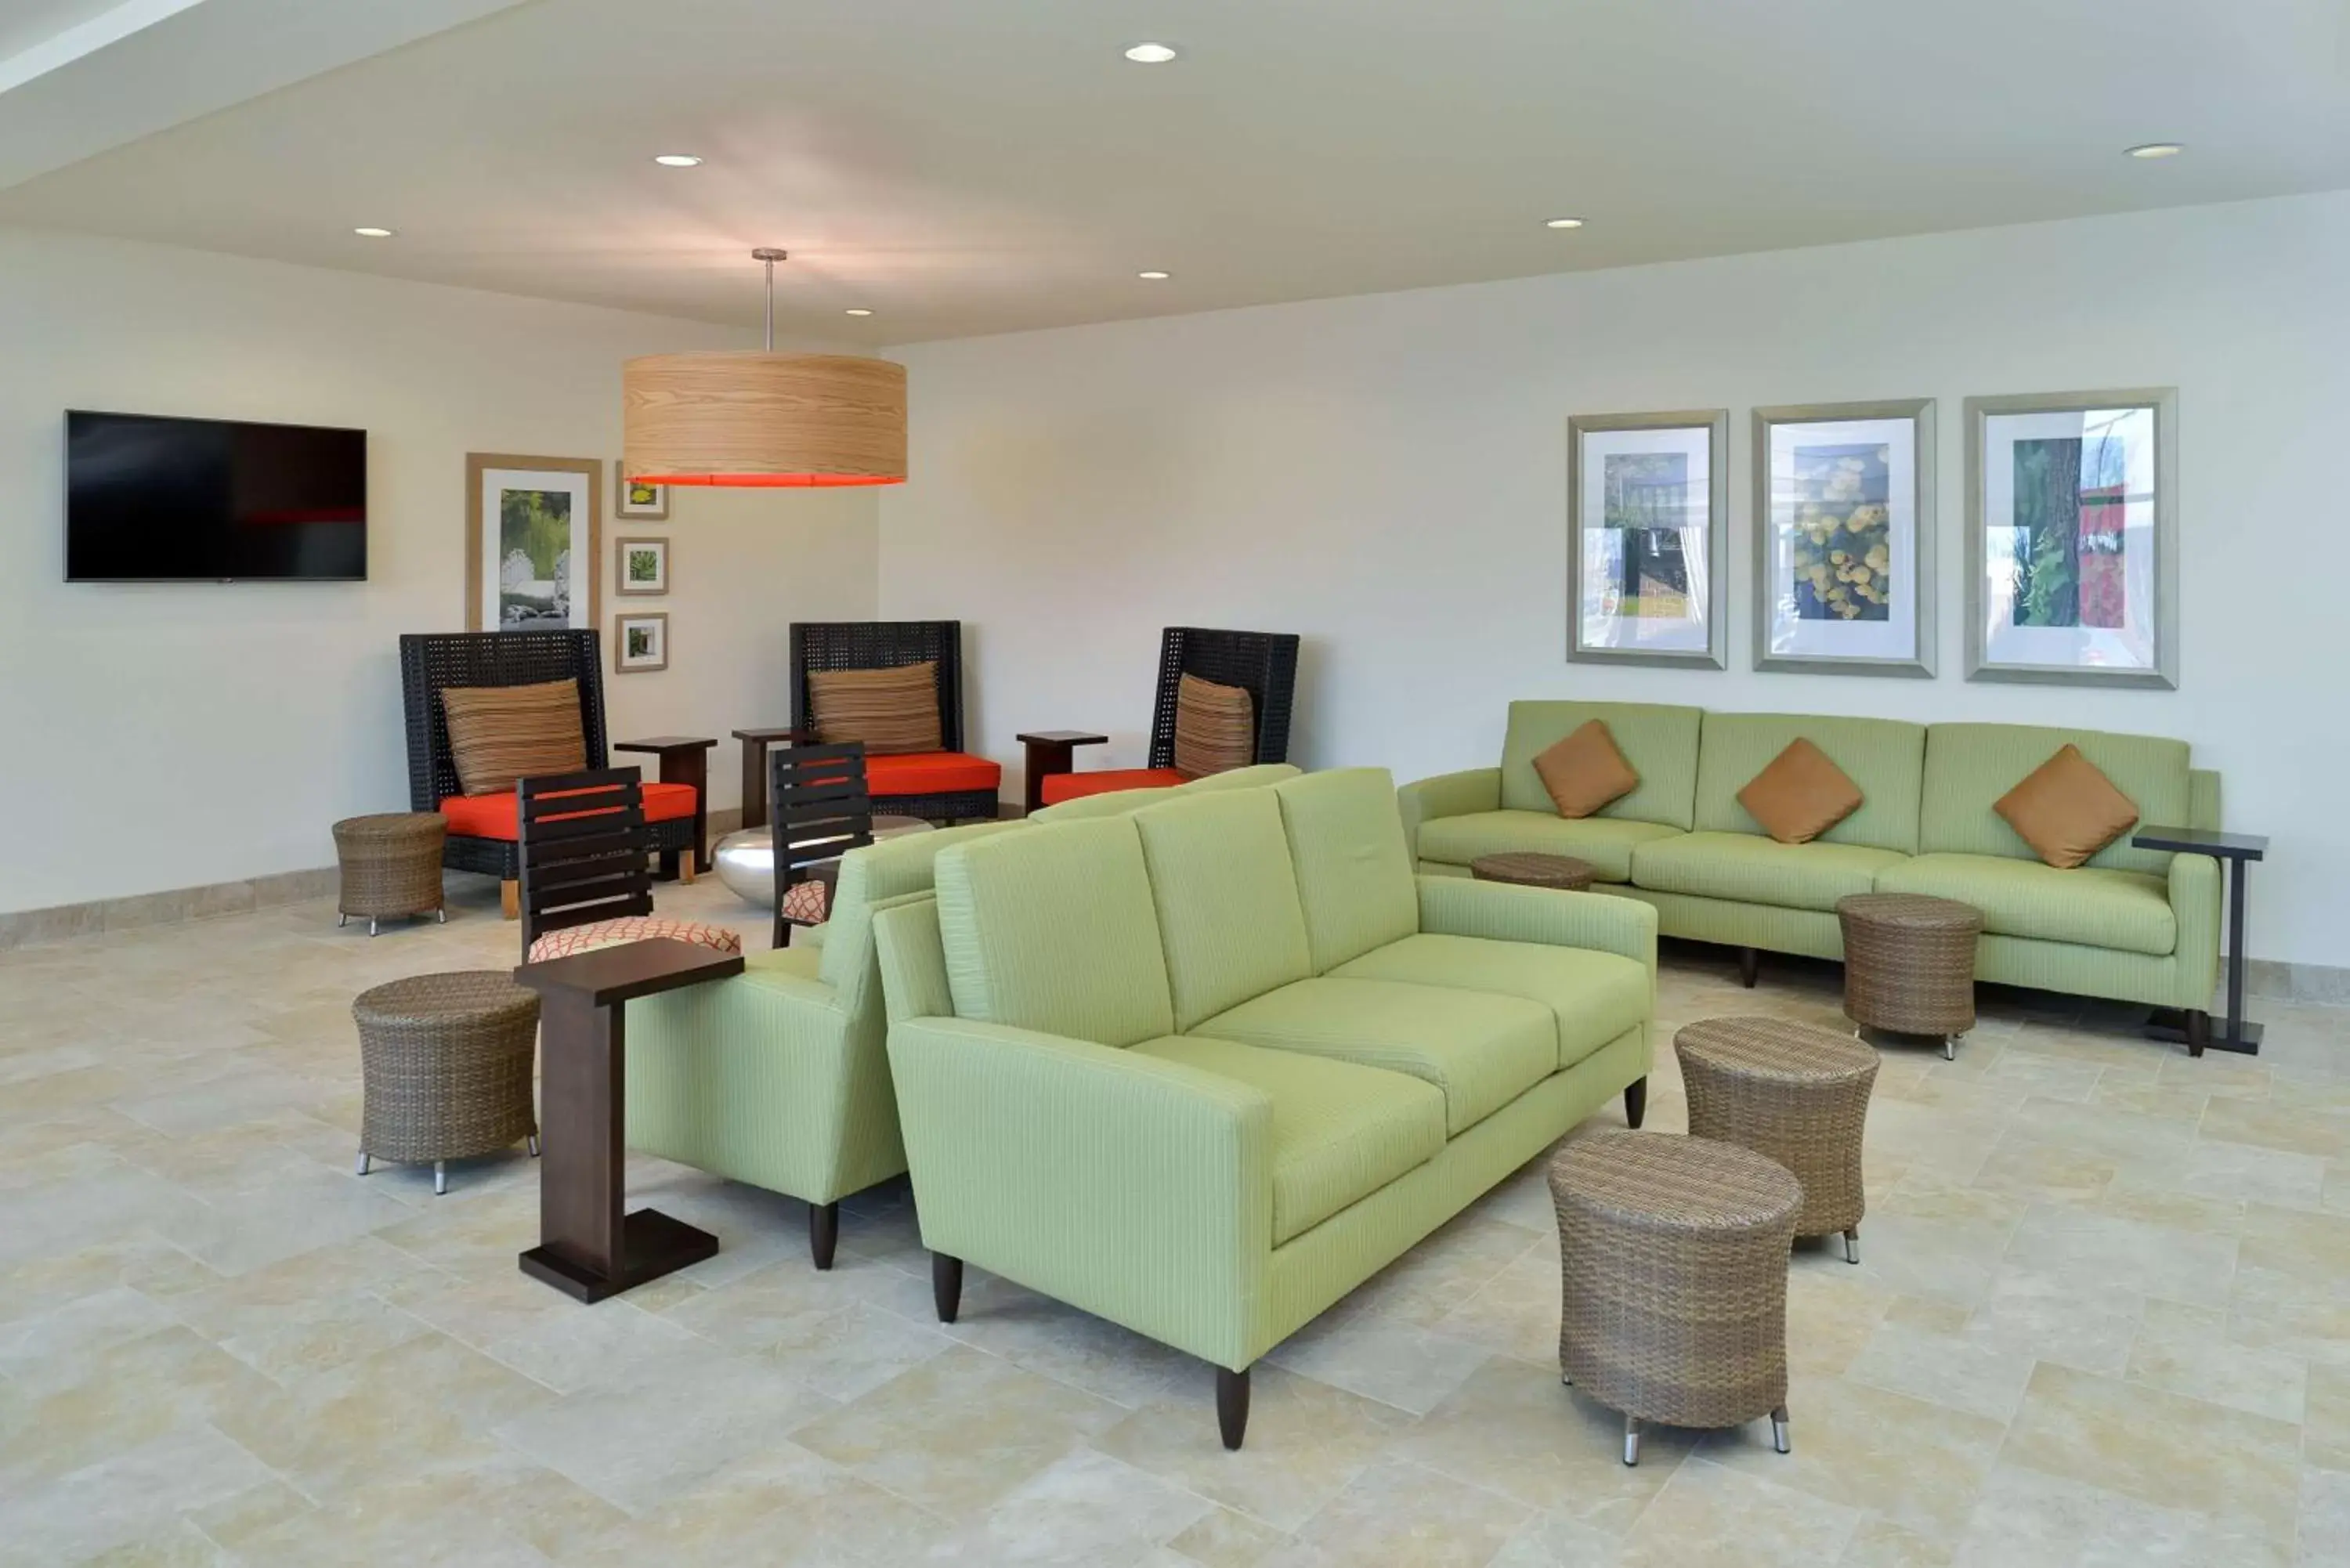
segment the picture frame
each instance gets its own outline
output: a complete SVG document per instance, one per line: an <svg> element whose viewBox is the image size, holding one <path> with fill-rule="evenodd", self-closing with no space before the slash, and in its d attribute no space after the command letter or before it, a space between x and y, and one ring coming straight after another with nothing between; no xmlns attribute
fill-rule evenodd
<svg viewBox="0 0 2350 1568"><path fill-rule="evenodd" d="M2127 689L2176 689L2178 683L2177 388L2148 388L1973 398L1966 400L1966 677L1969 680L2089 685Z"/></svg>
<svg viewBox="0 0 2350 1568"><path fill-rule="evenodd" d="M625 537L617 539L613 591L617 597L655 597L669 594L671 541L664 537Z"/></svg>
<svg viewBox="0 0 2350 1568"><path fill-rule="evenodd" d="M590 628L600 624L600 463L593 460L492 453L466 454L465 626L468 630L523 630L556 628Z"/></svg>
<svg viewBox="0 0 2350 1568"><path fill-rule="evenodd" d="M1727 669L1728 409L1574 417L1568 421L1568 660Z"/></svg>
<svg viewBox="0 0 2350 1568"><path fill-rule="evenodd" d="M1937 670L1936 406L1931 398L1758 408L1752 410L1753 666L1756 670L1932 679Z"/></svg>
<svg viewBox="0 0 2350 1568"><path fill-rule="evenodd" d="M615 616L615 673L648 672L668 669L667 631L669 618L665 612L625 612Z"/></svg>
<svg viewBox="0 0 2350 1568"><path fill-rule="evenodd" d="M614 509L615 518L637 521L668 521L670 516L670 486L646 483L629 479L625 472L620 459L612 462Z"/></svg>

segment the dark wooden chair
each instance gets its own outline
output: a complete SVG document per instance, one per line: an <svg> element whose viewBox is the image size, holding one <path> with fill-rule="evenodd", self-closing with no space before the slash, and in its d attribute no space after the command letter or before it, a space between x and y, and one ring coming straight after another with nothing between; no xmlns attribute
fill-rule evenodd
<svg viewBox="0 0 2350 1568"><path fill-rule="evenodd" d="M1073 772L1073 749L1078 745L1105 742L1107 737L1081 732L1044 732L1020 737L1027 748L1026 806L1030 810L1084 795L1127 789L1170 786L1185 781L1174 767L1178 691L1184 674L1250 692L1255 734L1252 763L1285 763L1300 639L1296 635L1196 628L1174 627L1164 629L1146 768Z"/></svg>
<svg viewBox="0 0 2350 1568"><path fill-rule="evenodd" d="M594 629L402 635L400 644L411 810L441 813L450 819L442 862L449 867L498 877L508 919L519 913L518 808L514 795L466 796L455 768L441 693L444 689L516 685L573 679L578 690L587 770L604 770L608 763L598 635ZM656 740L622 742L618 750L651 750L660 756L662 779L642 786L647 831L666 878L708 869L704 774L709 740L661 736Z"/></svg>
<svg viewBox="0 0 2350 1568"><path fill-rule="evenodd" d="M654 825L646 820L640 771L634 766L522 778L516 787L523 961L536 961L590 948L659 938L691 941L721 951L740 952L740 936L722 928L654 917L650 867Z"/></svg>
<svg viewBox="0 0 2350 1568"><path fill-rule="evenodd" d="M818 924L827 918L838 857L872 843L873 804L868 789L864 747L853 744L798 744L776 749L769 753L769 797L775 859L775 948L786 947L794 927ZM793 890L811 883L822 889L821 900L795 897ZM810 906L801 913L787 912L787 904Z"/></svg>
<svg viewBox="0 0 2350 1568"><path fill-rule="evenodd" d="M866 769L868 786L880 811L948 824L965 819L993 819L1000 815L1001 764L965 752L960 620L930 621L796 622L790 628L791 728L801 735L818 740L808 677L816 671L888 669L931 661L935 666L941 745L938 752L868 755Z"/></svg>

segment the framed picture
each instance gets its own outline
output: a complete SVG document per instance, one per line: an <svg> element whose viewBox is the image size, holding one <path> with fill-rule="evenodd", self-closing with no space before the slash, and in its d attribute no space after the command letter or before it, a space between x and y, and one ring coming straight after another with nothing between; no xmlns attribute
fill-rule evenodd
<svg viewBox="0 0 2350 1568"><path fill-rule="evenodd" d="M669 486L630 480L623 473L620 461L614 460L613 472L616 518L643 521L667 521L670 514Z"/></svg>
<svg viewBox="0 0 2350 1568"><path fill-rule="evenodd" d="M625 613L615 617L615 670L620 673L658 670L667 669L667 613Z"/></svg>
<svg viewBox="0 0 2350 1568"><path fill-rule="evenodd" d="M1726 668L1727 410L1577 417L1569 421L1569 659Z"/></svg>
<svg viewBox="0 0 2350 1568"><path fill-rule="evenodd" d="M1755 561L1754 667L1759 670L1931 678L1935 672L1935 406L1930 399L1883 402L1760 408L1753 412Z"/></svg>
<svg viewBox="0 0 2350 1568"><path fill-rule="evenodd" d="M1967 678L1970 680L2033 681L2168 689L2178 686L2176 388L1967 399Z"/></svg>
<svg viewBox="0 0 2350 1568"><path fill-rule="evenodd" d="M600 576L599 463L592 460L470 453L467 457L466 629L515 630L594 627L598 624Z"/></svg>
<svg viewBox="0 0 2350 1568"><path fill-rule="evenodd" d="M660 596L670 591L670 540L658 537L619 538L616 543L616 569L613 592L619 596Z"/></svg>

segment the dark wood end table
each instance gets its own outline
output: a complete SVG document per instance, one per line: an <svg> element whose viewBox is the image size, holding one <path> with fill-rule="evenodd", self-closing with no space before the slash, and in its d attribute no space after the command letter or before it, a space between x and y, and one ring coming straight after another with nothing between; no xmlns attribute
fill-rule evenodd
<svg viewBox="0 0 2350 1568"><path fill-rule="evenodd" d="M615 743L611 748L615 752L652 753L658 756L660 782L689 784L697 791L693 820L691 872L696 875L711 870L707 829L707 753L718 742L712 738L664 735ZM661 874L666 879L676 879L679 874L679 851L662 851Z"/></svg>
<svg viewBox="0 0 2350 1568"><path fill-rule="evenodd" d="M735 729L730 733L742 743L742 817L739 828L754 828L768 825L768 779L767 754L771 744L799 744L813 738L800 730L787 725Z"/></svg>
<svg viewBox="0 0 2350 1568"><path fill-rule="evenodd" d="M1074 749L1078 746L1107 743L1107 735L1071 730L1021 732L1015 737L1025 747L1024 793L1025 814L1032 814L1043 807L1042 788L1044 777L1072 772Z"/></svg>
<svg viewBox="0 0 2350 1568"><path fill-rule="evenodd" d="M541 1243L519 1254L521 1272L587 1303L601 1300L716 1254L717 1237L650 1208L624 1215L624 1005L629 1000L741 974L744 959L685 941L655 940L620 945L517 967L513 979L540 994L542 1035L541 1129Z"/></svg>
<svg viewBox="0 0 2350 1568"><path fill-rule="evenodd" d="M2131 835L2131 846L2159 851L2207 855L2229 863L2228 1007L2223 1034L2207 1041L2210 1048L2238 1054L2257 1054L2263 1033L2262 1026L2245 1018L2243 1004L2245 969L2245 879L2249 863L2264 859L2270 840L2265 836L2176 826L2141 826ZM2152 1032L2161 1038L2185 1038L2191 1055L2202 1055L2205 1046L2195 1030L2157 1026Z"/></svg>

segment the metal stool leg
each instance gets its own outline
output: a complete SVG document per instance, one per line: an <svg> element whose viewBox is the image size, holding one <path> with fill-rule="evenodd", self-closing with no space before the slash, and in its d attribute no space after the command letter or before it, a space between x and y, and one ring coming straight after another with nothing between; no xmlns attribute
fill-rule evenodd
<svg viewBox="0 0 2350 1568"><path fill-rule="evenodd" d="M1771 1414L1772 1440L1774 1450L1782 1455L1792 1451L1788 1430L1788 1417L1786 1407L1783 1405L1774 1409Z"/></svg>
<svg viewBox="0 0 2350 1568"><path fill-rule="evenodd" d="M1638 1466L1639 1455L1642 1423L1638 1417L1627 1416L1625 1419L1625 1428L1623 1451L1623 1462L1627 1467Z"/></svg>
<svg viewBox="0 0 2350 1568"><path fill-rule="evenodd" d="M1857 1226L1853 1226L1843 1232L1846 1261L1850 1264L1859 1263L1857 1239Z"/></svg>
<svg viewBox="0 0 2350 1568"><path fill-rule="evenodd" d="M531 1157L537 1158L541 1152L541 1147L539 1135L535 1132L527 1137L527 1148Z"/></svg>
<svg viewBox="0 0 2350 1568"><path fill-rule="evenodd" d="M362 1148L358 1154L355 1175L364 1177L369 1173L370 1166L370 1156Z"/></svg>
<svg viewBox="0 0 2350 1568"><path fill-rule="evenodd" d="M434 1161L434 1190L436 1195L446 1194L445 1161Z"/></svg>

